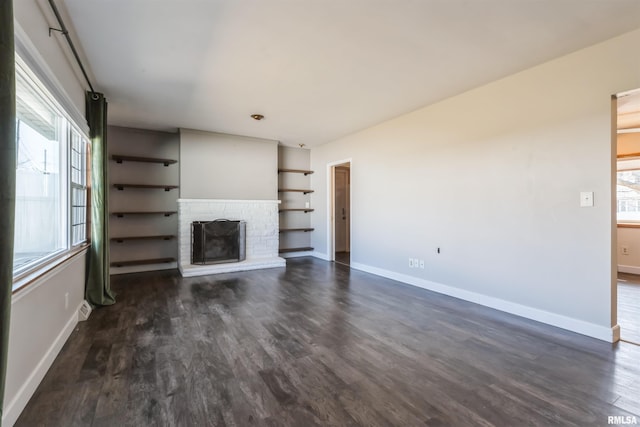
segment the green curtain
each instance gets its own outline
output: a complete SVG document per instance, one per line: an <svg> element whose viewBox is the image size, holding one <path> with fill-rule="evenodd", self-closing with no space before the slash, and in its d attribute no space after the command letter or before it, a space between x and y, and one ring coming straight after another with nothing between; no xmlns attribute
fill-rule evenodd
<svg viewBox="0 0 640 427"><path fill-rule="evenodd" d="M107 103L102 93L86 92L86 111L88 124L90 129L91 149L91 246L89 251L85 292L85 297L93 306L102 306L115 304L115 296L110 287L108 226L109 222L108 197L108 165L107 142Z"/></svg>
<svg viewBox="0 0 640 427"><path fill-rule="evenodd" d="M13 257L14 235L16 167L16 112L15 67L13 1L0 1L0 426L2 421L7 362L12 287L13 281Z"/></svg>

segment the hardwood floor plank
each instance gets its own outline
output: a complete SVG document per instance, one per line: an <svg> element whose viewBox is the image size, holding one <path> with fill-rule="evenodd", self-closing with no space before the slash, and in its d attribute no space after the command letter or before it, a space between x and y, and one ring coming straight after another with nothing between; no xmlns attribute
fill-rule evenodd
<svg viewBox="0 0 640 427"><path fill-rule="evenodd" d="M396 426L405 425L428 425L428 421L433 419L439 411L432 407L424 407L417 411L395 396L391 395L370 381L364 379L356 383L351 384L341 391L339 398L352 417L361 425L392 425ZM429 415L424 414L429 410Z"/></svg>
<svg viewBox="0 0 640 427"><path fill-rule="evenodd" d="M99 378L104 377L106 371L108 358L111 351L112 344L102 340L95 340L92 344L87 353L80 372L80 380L85 380L93 378Z"/></svg>
<svg viewBox="0 0 640 427"><path fill-rule="evenodd" d="M118 413L126 401L128 394L129 378L132 362L133 349L125 344L119 342L112 345L110 354L108 360L100 394L97 401L95 414L96 418L103 418L110 417Z"/></svg>
<svg viewBox="0 0 640 427"><path fill-rule="evenodd" d="M312 258L288 259L286 268L183 278L174 270L113 276L111 282L119 300L115 305L95 310L89 320L78 325L18 420L17 426L59 425L126 426L402 426L607 425L607 416L636 416L640 423L640 347L622 343L614 345L334 264Z"/></svg>
<svg viewBox="0 0 640 427"><path fill-rule="evenodd" d="M271 369L258 371L261 377L269 389L280 405L285 406L294 404L297 400L296 398L297 392L283 371L279 369Z"/></svg>

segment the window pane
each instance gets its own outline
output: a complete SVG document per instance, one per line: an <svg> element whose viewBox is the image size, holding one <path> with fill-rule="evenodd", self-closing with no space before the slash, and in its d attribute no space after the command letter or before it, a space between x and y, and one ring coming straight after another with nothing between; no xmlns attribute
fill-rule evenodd
<svg viewBox="0 0 640 427"><path fill-rule="evenodd" d="M71 243L74 245L84 242L86 238L87 199L86 176L87 172L86 167L86 158L88 142L73 128L71 135L71 165Z"/></svg>
<svg viewBox="0 0 640 427"><path fill-rule="evenodd" d="M618 221L640 221L640 170L626 170L617 172L617 217Z"/></svg>
<svg viewBox="0 0 640 427"><path fill-rule="evenodd" d="M16 75L17 118L16 122L17 136L16 197L15 238L14 245L14 272L22 270L60 250L65 249L67 245L66 232L66 211L65 172L63 118L46 102L39 95L23 77Z"/></svg>

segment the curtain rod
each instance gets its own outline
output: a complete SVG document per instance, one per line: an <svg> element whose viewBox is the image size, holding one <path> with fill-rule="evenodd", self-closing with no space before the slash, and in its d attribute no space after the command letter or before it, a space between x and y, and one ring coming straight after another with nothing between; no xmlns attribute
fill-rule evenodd
<svg viewBox="0 0 640 427"><path fill-rule="evenodd" d="M83 75L87 82L92 93L96 93L90 81L85 69L83 65L76 49L69 35L69 33L64 23L56 5L54 0L49 0L49 3L54 13L61 28L59 29L49 27L49 35L51 35L51 31L57 31L62 33L65 37L76 60L81 70Z"/></svg>

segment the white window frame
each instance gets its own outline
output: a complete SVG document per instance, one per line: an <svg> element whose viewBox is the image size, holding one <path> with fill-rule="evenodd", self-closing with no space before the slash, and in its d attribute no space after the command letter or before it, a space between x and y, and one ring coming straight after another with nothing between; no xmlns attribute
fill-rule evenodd
<svg viewBox="0 0 640 427"><path fill-rule="evenodd" d="M68 140L69 144L68 169L68 187L69 195L68 199L69 213L69 246L72 248L85 244L88 240L89 209L88 190L88 152L90 143L88 137L82 133L79 129L70 122ZM75 152L74 141L73 142L74 132L80 139L80 150L79 155L80 161L79 170L80 182L76 182L73 176L75 165L73 158ZM82 222L74 223L75 219L75 207L84 207L84 217ZM74 239L74 226L84 225L83 238L78 240ZM75 205L74 203L79 201L74 200L74 190L78 190L84 193L83 198L84 205Z"/></svg>
<svg viewBox="0 0 640 427"><path fill-rule="evenodd" d="M75 121L72 115L68 113L26 63L16 53L16 75L20 75L40 96L47 106L55 110L63 119L61 132L64 136L62 151L64 157L63 166L66 172L61 174L61 202L63 206L63 217L67 219L63 227L65 243L64 248L56 251L14 270L13 277L13 291L23 286L23 280L56 264L59 260L64 259L87 245L89 241L88 231L89 217L89 203L87 199L88 191L88 179L87 172L89 167L87 153L90 149L90 140L87 134L86 127L79 124ZM84 239L74 242L72 225L73 217L72 194L73 188L84 190L86 205L84 223L85 227ZM81 155L81 167L84 178L82 183L74 183L72 175L72 140L74 132L81 138L81 143L84 149Z"/></svg>
<svg viewBox="0 0 640 427"><path fill-rule="evenodd" d="M617 162L616 179L617 183L617 173L625 171L640 171L640 158L630 158L626 159L619 159ZM617 222L619 224L640 224L640 219L619 219L618 217ZM619 218L618 212L627 212L627 209L621 211L618 209L623 201L618 199L616 190L616 214ZM629 201L624 201L625 208L629 206Z"/></svg>

